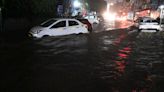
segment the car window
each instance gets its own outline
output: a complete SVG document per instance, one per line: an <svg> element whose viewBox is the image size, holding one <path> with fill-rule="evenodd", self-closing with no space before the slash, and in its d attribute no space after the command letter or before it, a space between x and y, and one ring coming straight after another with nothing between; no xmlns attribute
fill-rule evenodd
<svg viewBox="0 0 164 92"><path fill-rule="evenodd" d="M86 19L77 19L81 22L83 23L87 23L90 22Z"/></svg>
<svg viewBox="0 0 164 92"><path fill-rule="evenodd" d="M150 23L151 21L152 20L147 20L144 22Z"/></svg>
<svg viewBox="0 0 164 92"><path fill-rule="evenodd" d="M87 21L83 20L80 22L85 23L89 23Z"/></svg>
<svg viewBox="0 0 164 92"><path fill-rule="evenodd" d="M75 21L69 21L69 26L74 26L79 25L79 23Z"/></svg>
<svg viewBox="0 0 164 92"><path fill-rule="evenodd" d="M89 25L91 25L87 19L78 19L81 23Z"/></svg>
<svg viewBox="0 0 164 92"><path fill-rule="evenodd" d="M140 22L145 22L142 20L140 20Z"/></svg>
<svg viewBox="0 0 164 92"><path fill-rule="evenodd" d="M53 20L49 20L41 24L40 26L44 27L48 27L49 26L58 20L51 19Z"/></svg>
<svg viewBox="0 0 164 92"><path fill-rule="evenodd" d="M145 23L150 23L151 21L152 20L144 19L142 20L140 20L140 22Z"/></svg>
<svg viewBox="0 0 164 92"><path fill-rule="evenodd" d="M152 20L152 22L157 22L157 20Z"/></svg>
<svg viewBox="0 0 164 92"><path fill-rule="evenodd" d="M52 28L57 28L62 27L66 27L66 21L61 21L51 27Z"/></svg>

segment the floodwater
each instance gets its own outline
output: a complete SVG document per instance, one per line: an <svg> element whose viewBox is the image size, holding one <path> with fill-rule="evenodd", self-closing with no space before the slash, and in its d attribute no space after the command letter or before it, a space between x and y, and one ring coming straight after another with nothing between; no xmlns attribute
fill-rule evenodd
<svg viewBox="0 0 164 92"><path fill-rule="evenodd" d="M1 77L1 92L163 92L164 82L164 32L154 33L139 33L135 31L130 31L123 29L121 30L116 30L100 32L88 34L74 35L55 37L50 37L39 39L4 39L6 38L0 40L0 45Z"/></svg>

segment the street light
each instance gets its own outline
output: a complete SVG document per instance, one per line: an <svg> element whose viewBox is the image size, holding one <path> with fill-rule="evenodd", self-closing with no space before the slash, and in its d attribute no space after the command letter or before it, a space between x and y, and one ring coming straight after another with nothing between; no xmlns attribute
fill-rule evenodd
<svg viewBox="0 0 164 92"><path fill-rule="evenodd" d="M82 5L81 4L80 2L76 0L76 1L73 2L73 6L76 8L78 8Z"/></svg>
<svg viewBox="0 0 164 92"><path fill-rule="evenodd" d="M160 10L160 25L161 27L163 17L164 5L160 5L162 6L159 6Z"/></svg>
<svg viewBox="0 0 164 92"><path fill-rule="evenodd" d="M114 4L115 3L110 3L110 6L113 6Z"/></svg>
<svg viewBox="0 0 164 92"><path fill-rule="evenodd" d="M107 12L111 11L110 10L110 6L113 6L114 4L115 3L111 3L107 2Z"/></svg>

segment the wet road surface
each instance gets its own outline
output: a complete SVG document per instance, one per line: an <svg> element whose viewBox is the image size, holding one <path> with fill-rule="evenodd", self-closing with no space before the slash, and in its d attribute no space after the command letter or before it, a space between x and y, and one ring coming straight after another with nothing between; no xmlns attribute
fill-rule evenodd
<svg viewBox="0 0 164 92"><path fill-rule="evenodd" d="M163 92L164 78L164 32L154 33L142 33L130 30L122 29L120 30L113 30L88 34L74 35L65 36L57 37L49 37L41 39L28 39L8 40L0 39L0 45L1 77L1 92Z"/></svg>

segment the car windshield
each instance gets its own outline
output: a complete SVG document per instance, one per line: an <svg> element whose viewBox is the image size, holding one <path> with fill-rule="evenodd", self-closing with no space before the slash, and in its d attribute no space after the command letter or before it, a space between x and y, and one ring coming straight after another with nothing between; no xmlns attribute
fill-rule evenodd
<svg viewBox="0 0 164 92"><path fill-rule="evenodd" d="M45 22L40 25L42 27L47 27L51 25L52 24L58 20L52 19L50 20L49 20Z"/></svg>
<svg viewBox="0 0 164 92"><path fill-rule="evenodd" d="M141 19L140 22L148 23L153 22L157 22L157 20L151 19L145 18L147 19Z"/></svg>

